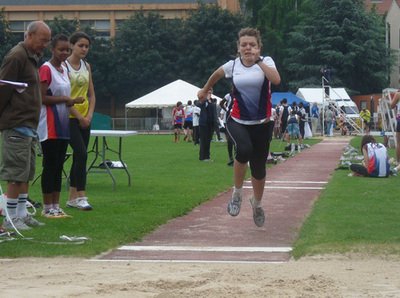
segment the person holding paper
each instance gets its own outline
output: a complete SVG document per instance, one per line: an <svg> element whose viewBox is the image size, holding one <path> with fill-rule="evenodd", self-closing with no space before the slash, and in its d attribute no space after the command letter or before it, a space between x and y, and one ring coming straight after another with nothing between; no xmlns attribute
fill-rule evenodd
<svg viewBox="0 0 400 298"><path fill-rule="evenodd" d="M37 131L41 106L41 98L38 68L39 58L51 40L51 30L44 22L34 21L28 25L26 36L25 40L13 48L4 58L0 71L0 79L17 82L26 82L28 86L24 92L20 93L9 85L0 86L0 120L1 142L1 158L0 179L7 182L7 197L6 208L8 216L4 219L3 227L9 229L14 227L20 230L27 230L32 226L44 225L27 214L26 203L28 195L29 181L34 179L36 161Z"/></svg>

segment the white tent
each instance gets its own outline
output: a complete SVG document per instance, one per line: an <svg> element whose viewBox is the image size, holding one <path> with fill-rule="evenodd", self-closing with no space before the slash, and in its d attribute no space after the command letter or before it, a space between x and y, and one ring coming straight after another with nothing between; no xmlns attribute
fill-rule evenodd
<svg viewBox="0 0 400 298"><path fill-rule="evenodd" d="M178 80L164 86L150 93L130 102L125 105L125 113L127 116L127 110L135 108L155 108L162 109L163 118L172 118L172 112L175 107L177 102L181 101L185 106L188 100L192 100L193 103L197 98L197 93L201 89L193 85L182 80L178 79ZM219 101L222 99L214 95L213 96Z"/></svg>
<svg viewBox="0 0 400 298"><path fill-rule="evenodd" d="M298 97L310 103L317 102L317 104L322 104L324 100L324 94L325 92L323 88L299 88L296 94ZM331 88L330 86L330 96L331 100L338 101L336 100L350 101L350 97L347 93L345 89L346 88Z"/></svg>

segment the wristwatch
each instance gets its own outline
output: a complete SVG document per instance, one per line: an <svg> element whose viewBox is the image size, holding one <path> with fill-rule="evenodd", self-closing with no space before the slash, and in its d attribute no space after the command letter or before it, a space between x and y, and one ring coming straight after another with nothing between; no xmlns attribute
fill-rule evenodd
<svg viewBox="0 0 400 298"><path fill-rule="evenodd" d="M258 64L260 62L261 62L264 60L260 57L253 63Z"/></svg>

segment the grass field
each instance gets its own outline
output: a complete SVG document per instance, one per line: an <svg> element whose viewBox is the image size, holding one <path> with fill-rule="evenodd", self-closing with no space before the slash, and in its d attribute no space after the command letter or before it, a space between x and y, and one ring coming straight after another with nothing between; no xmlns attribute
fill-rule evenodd
<svg viewBox="0 0 400 298"><path fill-rule="evenodd" d="M137 241L161 225L174 218L184 215L198 205L214 197L233 186L232 168L226 165L228 161L226 143L213 142L211 147L212 163L198 161L198 147L190 143L174 144L172 135L140 135L123 139L123 156L132 176L132 185L128 187L128 180L124 171L113 170L117 183L117 191L113 191L112 178L105 174L88 174L87 195L94 210L88 212L64 208L73 218L60 220L37 218L47 224L43 227L39 227L23 232L25 239L1 243L0 257L17 257L30 256L41 257L70 256L91 257L114 248L120 245ZM395 179L372 179L347 177L348 171L337 171L306 222L295 245L294 256L298 257L307 254L349 250L359 245L388 243L396 249L399 237L394 233L399 230L396 220L400 212L395 199L396 190ZM93 240L81 245L57 245L60 235L75 236L86 236ZM34 201L42 201L40 180L30 188L29 195ZM283 151L284 143L274 139L271 146L271 151ZM61 199L61 207L65 206L68 195L63 184ZM118 138L108 138L110 148L117 148ZM305 142L312 145L320 141L316 139ZM116 156L109 155L108 159L117 160ZM37 163L39 173L41 160L39 157ZM70 159L64 167L68 170L70 166ZM389 153L394 157L394 148ZM6 184L1 182L4 192ZM382 229L391 231L382 233ZM356 138L355 143L360 143Z"/></svg>
<svg viewBox="0 0 400 298"><path fill-rule="evenodd" d="M297 258L307 255L334 253L359 252L378 255L399 254L400 250L400 213L398 177L394 176L387 178L376 178L348 177L349 171L339 170L334 172L332 178L314 206L311 214L303 224L298 239L294 245L293 255ZM356 137L349 143L360 151L360 145L361 137ZM395 149L388 148L390 158L395 156ZM378 142L383 142L383 138L377 137Z"/></svg>

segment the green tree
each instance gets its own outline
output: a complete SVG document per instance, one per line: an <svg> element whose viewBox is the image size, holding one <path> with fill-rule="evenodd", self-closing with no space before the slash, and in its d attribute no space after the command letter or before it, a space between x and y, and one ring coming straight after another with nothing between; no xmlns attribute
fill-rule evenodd
<svg viewBox="0 0 400 298"><path fill-rule="evenodd" d="M117 99L119 105L152 91L176 79L175 72L178 53L177 41L181 33L182 24L181 20L167 21L157 12L150 12L146 14L141 10L136 13L128 19L121 25L119 33L113 41L114 45L110 55L113 64L112 77L110 80L110 91Z"/></svg>
<svg viewBox="0 0 400 298"><path fill-rule="evenodd" d="M5 15L4 8L2 8L0 12L0 61L2 61L4 57L11 48L12 46L11 41L11 37L8 31L8 24L5 19Z"/></svg>
<svg viewBox="0 0 400 298"><path fill-rule="evenodd" d="M259 29L262 35L263 47L263 54L271 56L274 60L280 73L282 78L282 82L278 88L282 90L287 90L287 83L286 74L283 68L283 60L285 57L285 49L287 45L288 35L292 31L293 27L299 23L299 9L304 0L247 0L245 4L249 13L252 26Z"/></svg>
<svg viewBox="0 0 400 298"><path fill-rule="evenodd" d="M288 73L290 78L289 86L292 91L296 91L300 87L310 87L321 86L321 79L320 70L322 66L327 66L335 72L331 82L333 86L344 87L354 94L358 93L365 94L379 92L387 86L390 67L393 59L385 43L385 29L382 20L374 13L369 13L365 11L364 1L358 0L309 0L304 3L307 7L303 6L304 18L301 22L289 36L289 45L286 52L285 69Z"/></svg>
<svg viewBox="0 0 400 298"><path fill-rule="evenodd" d="M46 22L51 30L52 35L53 37L58 34L64 34L68 36L69 36L77 30L79 22L75 19L76 20L70 20L64 19L62 15L58 16L56 16L53 20L49 21ZM49 45L45 50L43 56L42 58L41 56L41 62L43 63L51 58L52 54L50 49L52 45Z"/></svg>
<svg viewBox="0 0 400 298"><path fill-rule="evenodd" d="M108 101L110 97L111 91L111 81L114 74L115 67L113 67L110 57L111 53L112 45L112 41L109 39L105 39L97 36L95 31L87 27L83 27L81 31L82 31L89 35L91 39L91 42L89 52L85 59L89 63L91 67L93 84L95 88L96 98L96 106L103 106L108 107L109 105Z"/></svg>
<svg viewBox="0 0 400 298"><path fill-rule="evenodd" d="M179 62L178 64L180 68L179 77L199 87L203 86L213 71L220 66L237 55L237 45L238 33L241 28L246 27L246 23L242 15L238 14L232 14L230 11L222 9L216 5L207 5L200 3L199 8L191 13L184 25L184 31L182 36L179 41ZM223 80L215 85L214 92L222 96L231 90L229 80Z"/></svg>

